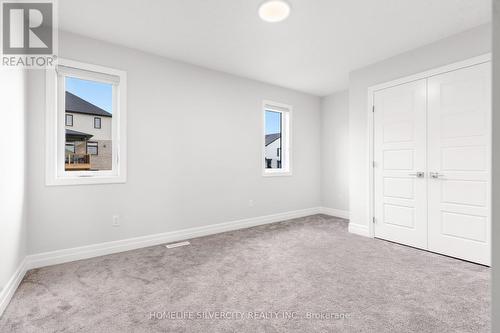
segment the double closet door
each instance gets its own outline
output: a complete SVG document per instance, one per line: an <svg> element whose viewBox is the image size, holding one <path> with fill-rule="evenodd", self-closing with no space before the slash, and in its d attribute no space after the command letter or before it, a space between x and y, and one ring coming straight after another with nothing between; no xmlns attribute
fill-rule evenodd
<svg viewBox="0 0 500 333"><path fill-rule="evenodd" d="M374 92L373 154L374 158L373 185L374 233L376 237L490 266L491 200L491 63L486 62L383 89Z"/></svg>

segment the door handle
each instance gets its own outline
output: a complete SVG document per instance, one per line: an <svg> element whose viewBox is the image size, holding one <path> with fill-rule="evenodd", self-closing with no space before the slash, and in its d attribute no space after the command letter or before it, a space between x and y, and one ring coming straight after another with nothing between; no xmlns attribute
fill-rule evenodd
<svg viewBox="0 0 500 333"><path fill-rule="evenodd" d="M438 173L440 172L430 172L430 177L434 179L438 179L444 176L445 175Z"/></svg>
<svg viewBox="0 0 500 333"><path fill-rule="evenodd" d="M424 178L425 176L425 172L417 172L415 173L411 173L407 175L412 176L419 178Z"/></svg>

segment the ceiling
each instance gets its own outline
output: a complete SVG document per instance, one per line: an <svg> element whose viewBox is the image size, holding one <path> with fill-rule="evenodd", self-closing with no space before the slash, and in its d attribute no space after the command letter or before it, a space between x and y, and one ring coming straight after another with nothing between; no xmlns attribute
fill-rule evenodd
<svg viewBox="0 0 500 333"><path fill-rule="evenodd" d="M258 7L262 0L150 0L146 1L128 0L65 0L59 2L60 24L61 29L213 69L321 96L346 88L350 71L491 21L491 0L288 0L292 7L291 15L286 21L278 23L268 23L261 21L257 14Z"/></svg>

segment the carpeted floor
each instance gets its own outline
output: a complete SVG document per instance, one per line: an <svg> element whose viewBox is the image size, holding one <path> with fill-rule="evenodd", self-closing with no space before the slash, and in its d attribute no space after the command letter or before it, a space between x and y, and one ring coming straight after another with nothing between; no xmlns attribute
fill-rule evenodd
<svg viewBox="0 0 500 333"><path fill-rule="evenodd" d="M28 273L0 321L0 332L296 332L488 332L490 323L490 269L485 267L387 242L348 234L346 221L321 215L304 218L205 237L191 240L191 246L171 249L158 246L33 270Z"/></svg>

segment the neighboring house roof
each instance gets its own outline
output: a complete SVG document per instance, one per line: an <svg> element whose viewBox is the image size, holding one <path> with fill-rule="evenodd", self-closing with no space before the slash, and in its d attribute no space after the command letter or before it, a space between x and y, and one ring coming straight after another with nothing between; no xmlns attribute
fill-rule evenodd
<svg viewBox="0 0 500 333"><path fill-rule="evenodd" d="M112 114L83 99L71 93L66 91L65 100L66 112L85 114L106 117L112 117Z"/></svg>
<svg viewBox="0 0 500 333"><path fill-rule="evenodd" d="M70 129L66 129L66 140L67 142L80 141L86 141L93 137L93 136L94 135L72 130Z"/></svg>
<svg viewBox="0 0 500 333"><path fill-rule="evenodd" d="M270 144L275 141L281 137L281 133L275 133L273 134L266 134L265 139L265 144L266 146Z"/></svg>

